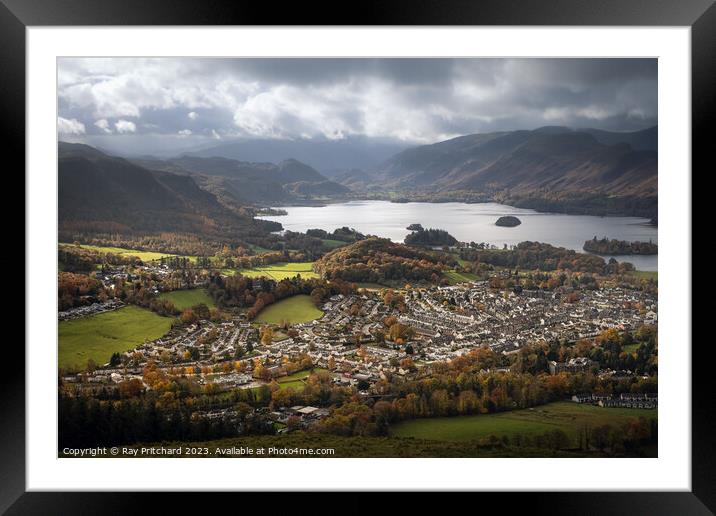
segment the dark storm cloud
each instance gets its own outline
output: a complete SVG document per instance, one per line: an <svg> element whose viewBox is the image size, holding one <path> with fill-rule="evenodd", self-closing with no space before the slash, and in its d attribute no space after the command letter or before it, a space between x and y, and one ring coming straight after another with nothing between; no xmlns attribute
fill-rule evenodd
<svg viewBox="0 0 716 516"><path fill-rule="evenodd" d="M255 138L305 138L338 139L354 136L380 137L418 143L431 142L466 133L535 128L546 124L634 131L657 124L657 60L651 59L205 59L162 58L158 59L60 59L58 82L60 129L78 139L107 138L130 134L165 140L162 145L185 145L206 139Z"/></svg>
<svg viewBox="0 0 716 516"><path fill-rule="evenodd" d="M222 59L210 60L205 63L206 69L220 70L230 73L243 75L267 82L283 82L295 84L319 84L338 81L343 82L368 76L376 76L400 84L413 84L444 83L449 81L456 63L451 59L409 59L405 58L383 59L343 58L310 58L306 59L286 58L262 58L260 59Z"/></svg>

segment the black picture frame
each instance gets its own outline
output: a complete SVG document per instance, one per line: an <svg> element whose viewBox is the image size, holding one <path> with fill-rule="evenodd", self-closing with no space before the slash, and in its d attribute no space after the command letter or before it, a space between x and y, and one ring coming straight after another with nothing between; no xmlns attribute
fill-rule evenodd
<svg viewBox="0 0 716 516"><path fill-rule="evenodd" d="M365 1L356 4L287 2L279 7L272 3L207 0L203 1L181 0L0 0L0 97L2 133L5 150L16 158L17 168L25 166L25 31L28 26L146 25L533 25L606 26L691 26L692 51L692 168L706 168L710 154L709 128L713 127L716 99L716 8L713 0L484 0ZM523 504L529 511L554 514L712 514L716 507L716 478L712 390L707 382L713 366L706 356L707 350L692 348L692 492L602 493L487 494L514 509ZM136 499L119 493L25 493L25 353L19 343L5 342L6 363L13 363L0 377L3 387L0 397L0 511L9 514L83 514L139 512ZM172 506L187 507L187 496L174 493L161 499L167 511ZM422 501L418 496L401 501L403 512ZM364 503L344 501L341 507L356 510Z"/></svg>

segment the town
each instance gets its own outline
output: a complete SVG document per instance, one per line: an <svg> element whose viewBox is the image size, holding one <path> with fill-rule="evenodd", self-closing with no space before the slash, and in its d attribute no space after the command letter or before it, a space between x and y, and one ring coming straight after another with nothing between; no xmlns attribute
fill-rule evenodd
<svg viewBox="0 0 716 516"><path fill-rule="evenodd" d="M535 342L557 341L572 344L580 340L595 337L605 330L633 331L642 326L656 324L658 310L656 297L642 290L617 287L581 291L578 297L569 297L573 290L568 287L550 291L520 289L497 290L486 280L448 286L409 287L400 290L359 288L355 293L333 295L321 305L322 316L315 320L293 324L266 325L247 320L245 313L233 313L227 321L200 320L188 325L177 326L158 339L146 342L91 370L63 376L62 381L73 388L76 395L117 392L122 383L133 380L150 390L142 376L148 364L167 375L191 377L208 392L216 393L234 390L267 388L300 370L325 370L334 385L356 388L362 397L376 396L376 383L395 377L409 379L424 376L433 364L450 361L474 350L488 348L498 354L510 355ZM549 362L549 373L594 371L601 378L634 375L631 371L613 371L583 356L563 363ZM330 413L323 407L281 407L269 417L285 424L290 417L306 427ZM96 304L74 310L83 313L115 309L123 304L110 299L102 305ZM234 408L226 408L199 413L198 417L231 419ZM62 312L60 318L71 318L72 312ZM108 286L115 278L103 276ZM161 271L159 277L168 278L168 271ZM403 305L399 311L396 300ZM299 382L305 382L308 373Z"/></svg>

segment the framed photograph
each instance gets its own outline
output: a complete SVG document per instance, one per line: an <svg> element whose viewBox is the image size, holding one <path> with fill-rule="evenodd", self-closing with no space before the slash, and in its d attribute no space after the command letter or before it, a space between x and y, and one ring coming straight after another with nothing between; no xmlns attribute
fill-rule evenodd
<svg viewBox="0 0 716 516"><path fill-rule="evenodd" d="M381 4L351 17L316 18L310 10L186 2L129 4L3 0L0 13L6 147L25 168L26 340L9 363L26 365L7 372L3 403L1 508L10 514L96 512L133 503L120 494L87 496L88 491L393 491L544 492L528 502L532 511L573 514L580 504L597 513L708 514L715 508L709 362L692 341L691 168L706 165L706 128L712 123L716 10L710 2L575 1Z"/></svg>

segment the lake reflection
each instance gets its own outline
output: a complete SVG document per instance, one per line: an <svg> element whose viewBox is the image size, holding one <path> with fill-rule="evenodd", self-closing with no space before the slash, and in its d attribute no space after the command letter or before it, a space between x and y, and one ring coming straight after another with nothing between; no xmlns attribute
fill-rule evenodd
<svg viewBox="0 0 716 516"><path fill-rule="evenodd" d="M363 233L389 238L400 243L409 232L406 228L410 223L421 223L423 227L444 229L461 241L485 242L501 247L505 244L513 245L525 240L538 241L583 252L582 248L584 241L595 236L631 241L651 241L658 243L657 228L648 224L648 219L632 217L605 217L544 213L493 203L470 204L462 203L392 203L388 201L353 201L317 207L280 207L288 212L288 216L268 216L260 218L279 222L288 230L304 232L308 229L315 228L331 231L339 227L347 226ZM657 271L657 256L616 256L617 261L630 261L640 270ZM515 215L522 221L521 225L513 228L494 226L497 218L504 215Z"/></svg>

